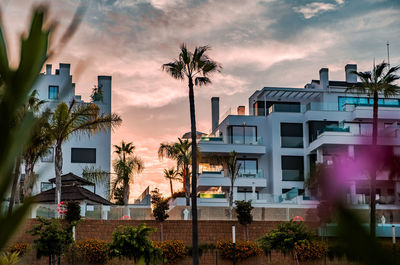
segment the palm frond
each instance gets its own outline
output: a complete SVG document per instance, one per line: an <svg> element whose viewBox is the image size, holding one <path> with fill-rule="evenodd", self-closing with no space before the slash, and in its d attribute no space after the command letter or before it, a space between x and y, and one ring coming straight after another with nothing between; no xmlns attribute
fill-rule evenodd
<svg viewBox="0 0 400 265"><path fill-rule="evenodd" d="M196 77L195 80L195 85L203 86L204 85L211 84L211 80L207 77Z"/></svg>

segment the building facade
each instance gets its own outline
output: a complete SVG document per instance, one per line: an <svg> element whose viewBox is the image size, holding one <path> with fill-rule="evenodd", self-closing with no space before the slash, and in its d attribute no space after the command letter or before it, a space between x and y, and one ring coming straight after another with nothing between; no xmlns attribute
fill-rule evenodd
<svg viewBox="0 0 400 265"><path fill-rule="evenodd" d="M91 169L95 168L100 169L106 172L110 172L111 160L111 130L109 129L89 136L84 134L72 134L62 147L63 155L63 165L62 174L72 173L78 176L82 176L82 171L86 168ZM46 65L46 72L40 75L39 79L34 88L38 93L39 98L46 101L43 108L55 109L59 103L64 102L68 105L73 99L79 104L88 104L81 99L81 96L75 94L75 83L72 82L72 76L70 72L70 65L61 63L53 74L51 64ZM50 189L54 186L49 180L55 177L54 158L54 147L52 147L46 156L42 157L35 166L35 173L38 177L33 187L33 195ZM103 98L94 102L99 106L101 112L107 114L111 114L111 76L98 76L98 82L97 87L101 89ZM107 198L110 190L104 185L96 185L92 191L101 196Z"/></svg>
<svg viewBox="0 0 400 265"><path fill-rule="evenodd" d="M357 64L348 64L345 68L345 81L329 81L329 70L323 67L319 72L319 80L313 80L302 88L266 87L253 93L249 99L249 115L245 115L243 106L239 107L236 115L228 115L219 122L219 98L212 98L212 134L200 140L199 145L202 156L198 186L201 198L224 198L230 186L230 180L222 165L213 165L207 158L216 155L226 155L233 151L238 153L238 161L241 165L239 174L234 187L234 200L252 200L254 206L275 203L289 203L306 204L312 201L311 195L304 186L305 180L314 164L324 162L329 164L339 155L346 154L350 157L357 157L371 141L372 129L372 109L373 99L353 88L361 85L353 71L357 71ZM400 97L389 98L379 95L379 105L378 144L397 152L400 146L399 124L400 118ZM390 180L387 174L380 174L377 181L378 204L392 205L399 204L400 182L396 180ZM348 182L347 201L353 204L366 204L369 199L368 176L356 176Z"/></svg>

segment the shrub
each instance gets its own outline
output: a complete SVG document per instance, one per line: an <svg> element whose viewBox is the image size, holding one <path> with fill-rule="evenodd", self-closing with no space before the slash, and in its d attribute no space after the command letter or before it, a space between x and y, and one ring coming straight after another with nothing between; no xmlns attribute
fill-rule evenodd
<svg viewBox="0 0 400 265"><path fill-rule="evenodd" d="M65 215L65 219L66 219L68 223L76 222L80 220L81 218L81 214L80 216L81 210L81 208L79 202L73 201L71 201L67 203L67 211Z"/></svg>
<svg viewBox="0 0 400 265"><path fill-rule="evenodd" d="M236 243L236 254L235 254L237 259L245 259L253 256L257 256L261 254L263 252L262 251L256 242L248 241L240 241ZM226 259L233 259L233 245L232 241L218 241L216 247L217 249L221 250L221 256Z"/></svg>
<svg viewBox="0 0 400 265"><path fill-rule="evenodd" d="M251 224L253 220L253 215L252 217L251 211L255 208L251 205L251 201L235 201L236 206L235 209L237 216L238 222L243 225Z"/></svg>
<svg viewBox="0 0 400 265"><path fill-rule="evenodd" d="M161 255L162 253L160 249L154 247L153 242L147 237L156 229L147 227L143 224L137 227L121 226L116 229L113 234L112 238L113 240L110 246L110 256L124 257L130 259L134 259L135 263L143 259L147 263L152 262L156 262L161 259Z"/></svg>
<svg viewBox="0 0 400 265"><path fill-rule="evenodd" d="M29 244L27 243L16 243L8 247L7 251L10 253L18 253L18 256L23 256L26 252L29 246Z"/></svg>
<svg viewBox="0 0 400 265"><path fill-rule="evenodd" d="M87 239L87 240L79 242L76 243L76 249L78 253L79 258L80 257L85 261L91 264L104 264L107 262L108 258L108 245L105 241L93 239Z"/></svg>
<svg viewBox="0 0 400 265"><path fill-rule="evenodd" d="M188 252L186 247L183 241L177 240L166 240L168 241L159 242L155 242L155 247L159 248L162 252L163 257L167 263L168 264L175 264L177 260L184 257L188 255Z"/></svg>
<svg viewBox="0 0 400 265"><path fill-rule="evenodd" d="M297 222L289 221L291 222L280 223L277 228L272 230L268 233L258 240L259 245L266 255L269 255L272 250L279 251L285 254L289 253L293 254L295 243L306 241L311 242L314 236L312 232L301 222Z"/></svg>
<svg viewBox="0 0 400 265"><path fill-rule="evenodd" d="M169 216L166 212L169 208L168 200L162 198L162 194L160 193L158 187L151 192L151 202L153 206L153 215L157 221L162 222L166 220Z"/></svg>
<svg viewBox="0 0 400 265"><path fill-rule="evenodd" d="M307 261L319 259L323 257L327 254L328 248L325 244L316 242L312 243L308 241L305 241L301 242L296 242L294 248L295 253L299 261Z"/></svg>
<svg viewBox="0 0 400 265"><path fill-rule="evenodd" d="M5 252L7 253L2 253L0 256L0 265L15 265L19 264L20 261L19 254L18 252L9 253L11 252Z"/></svg>
<svg viewBox="0 0 400 265"><path fill-rule="evenodd" d="M171 198L184 197L185 197L185 192L183 191L176 191L178 192L174 192L172 196L171 197Z"/></svg>
<svg viewBox="0 0 400 265"><path fill-rule="evenodd" d="M37 257L46 256L52 257L56 256L60 256L69 244L73 241L71 233L69 229L64 229L61 224L59 219L46 219L38 217L40 224L33 227L33 229L29 231L33 236L38 236L38 238L34 240L34 246L37 250Z"/></svg>

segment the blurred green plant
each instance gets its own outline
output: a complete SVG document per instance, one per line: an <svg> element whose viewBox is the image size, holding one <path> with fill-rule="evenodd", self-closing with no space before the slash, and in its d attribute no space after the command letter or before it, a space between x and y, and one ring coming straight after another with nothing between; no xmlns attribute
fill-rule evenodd
<svg viewBox="0 0 400 265"><path fill-rule="evenodd" d="M252 223L253 219L253 217L251 211L255 208L251 205L251 201L235 201L236 206L235 209L237 216L238 222L244 226L245 227L245 231L246 241L250 240L249 239L248 231L248 227L247 225Z"/></svg>
<svg viewBox="0 0 400 265"><path fill-rule="evenodd" d="M70 224L78 222L81 218L81 208L79 202L75 201L69 201L67 204L67 211L65 215L65 220Z"/></svg>
<svg viewBox="0 0 400 265"><path fill-rule="evenodd" d="M48 57L48 43L49 37L52 27L44 27L45 22L46 8L39 6L33 12L30 30L26 36L22 36L21 41L20 60L17 68L13 69L10 67L7 53L6 40L3 33L3 27L0 25L0 77L1 81L0 92L0 126L2 129L0 132L0 199L2 203L7 196L13 181L13 172L16 158L20 157L31 136L32 130L35 124L32 112L28 111L27 115L16 125L14 120L21 106L27 102L32 88L38 77L44 63ZM32 201L27 199L22 205L7 214L0 212L0 249L4 248L23 220L28 211Z"/></svg>
<svg viewBox="0 0 400 265"><path fill-rule="evenodd" d="M10 253L6 252L7 253L2 253L0 256L0 265L15 265L19 264L20 260L19 254L18 252L14 252Z"/></svg>

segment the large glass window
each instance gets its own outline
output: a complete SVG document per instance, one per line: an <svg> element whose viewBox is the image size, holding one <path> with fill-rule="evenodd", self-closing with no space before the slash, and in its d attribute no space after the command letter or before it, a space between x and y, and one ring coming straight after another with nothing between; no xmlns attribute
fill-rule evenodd
<svg viewBox="0 0 400 265"><path fill-rule="evenodd" d="M52 189L53 187L52 183L48 182L41 182L41 192L42 192Z"/></svg>
<svg viewBox="0 0 400 265"><path fill-rule="evenodd" d="M257 142L257 127L255 126L230 126L228 130L229 130L229 133L230 139L229 143L234 144L256 144Z"/></svg>
<svg viewBox="0 0 400 265"><path fill-rule="evenodd" d="M339 96L338 99L338 111L343 110L345 104L364 105L368 106L372 106L373 104L373 98L363 97L347 97ZM396 106L396 107L400 106L400 102L399 99L395 99L379 98L378 101L378 105L381 106Z"/></svg>
<svg viewBox="0 0 400 265"><path fill-rule="evenodd" d="M258 163L257 159L238 159L237 162L238 166L240 163L239 176L242 177L257 177L258 169Z"/></svg>
<svg viewBox="0 0 400 265"><path fill-rule="evenodd" d="M284 181L303 181L304 179L304 157L302 156L283 156L281 157L282 179Z"/></svg>
<svg viewBox="0 0 400 265"><path fill-rule="evenodd" d="M303 127L301 123L281 123L281 147L290 148L303 148Z"/></svg>
<svg viewBox="0 0 400 265"><path fill-rule="evenodd" d="M96 163L96 149L94 148L71 148L71 163Z"/></svg>
<svg viewBox="0 0 400 265"><path fill-rule="evenodd" d="M48 99L58 99L59 91L59 87L57 86L49 86L48 93Z"/></svg>

